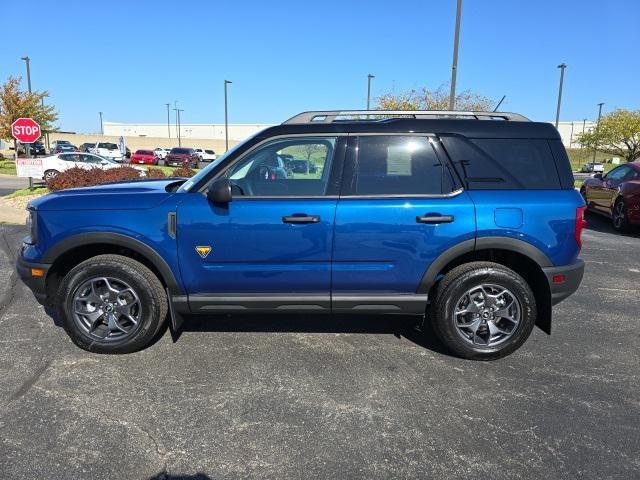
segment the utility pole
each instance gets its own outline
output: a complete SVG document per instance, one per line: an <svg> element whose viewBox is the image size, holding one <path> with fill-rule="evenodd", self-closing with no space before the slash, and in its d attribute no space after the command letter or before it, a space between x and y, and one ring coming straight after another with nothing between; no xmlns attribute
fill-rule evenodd
<svg viewBox="0 0 640 480"><path fill-rule="evenodd" d="M26 56L20 58L25 61L26 67L28 90L29 94L33 93L32 92L30 72L30 57ZM24 144L26 157L29 158L31 157L30 152L30 144ZM33 190L33 177L28 177L29 190ZM17 144L14 143L16 158L17 160Z"/></svg>
<svg viewBox="0 0 640 480"><path fill-rule="evenodd" d="M165 103L167 110L167 124L168 134L168 138L171 138L170 133L170 105L168 102L166 105Z"/></svg>
<svg viewBox="0 0 640 480"><path fill-rule="evenodd" d="M598 140L597 135L599 131L599 125L601 117L602 107L604 104L604 102L600 103L598 103L599 110L598 112L598 116L596 126L596 140L594 146L592 162L595 162L596 158L596 153L598 144Z"/></svg>
<svg viewBox="0 0 640 480"><path fill-rule="evenodd" d="M563 86L564 71L567 66L564 62L556 67L561 70L559 87L557 107L556 117L555 124L556 130L558 127L560 113Z"/></svg>
<svg viewBox="0 0 640 480"><path fill-rule="evenodd" d="M368 81L367 100L367 110L370 110L370 106L371 88L371 80L376 77L375 76L369 73L368 76Z"/></svg>
<svg viewBox="0 0 640 480"><path fill-rule="evenodd" d="M457 71L458 55L459 41L460 25L462 5L462 0L457 0L456 20L455 29L454 43L453 56L452 67L451 84L449 104L449 110L454 110L455 108L456 83Z"/></svg>
<svg viewBox="0 0 640 480"><path fill-rule="evenodd" d="M103 122L103 112L97 112L99 113L100 123L100 131L101 135L104 135Z"/></svg>
<svg viewBox="0 0 640 480"><path fill-rule="evenodd" d="M225 126L225 150L229 150L228 143L228 112L227 89L227 85L233 83L230 81L225 79L224 82L224 104Z"/></svg>

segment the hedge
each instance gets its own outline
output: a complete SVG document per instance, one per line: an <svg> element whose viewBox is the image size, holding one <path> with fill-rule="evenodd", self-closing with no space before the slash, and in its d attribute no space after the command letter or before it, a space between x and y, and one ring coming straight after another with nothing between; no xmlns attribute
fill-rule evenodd
<svg viewBox="0 0 640 480"><path fill-rule="evenodd" d="M46 184L51 191L55 191L73 188L88 187L112 182L123 181L130 181L148 179L156 179L167 178L162 170L158 169L148 169L146 177L140 177L140 171L130 166L120 166L120 167L108 169L103 169L96 167L89 169L74 167L61 172ZM177 168L172 172L172 176L179 177L191 177L196 173L192 170L187 168Z"/></svg>

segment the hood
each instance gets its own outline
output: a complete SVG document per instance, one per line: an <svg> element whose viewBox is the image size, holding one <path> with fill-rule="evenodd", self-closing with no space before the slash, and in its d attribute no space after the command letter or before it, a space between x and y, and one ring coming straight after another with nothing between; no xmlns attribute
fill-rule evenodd
<svg viewBox="0 0 640 480"><path fill-rule="evenodd" d="M29 207L39 211L56 210L135 210L152 208L175 194L176 188L186 180L173 178L160 180L139 180L123 182L117 182L91 187L69 189L51 193L43 196L30 202Z"/></svg>

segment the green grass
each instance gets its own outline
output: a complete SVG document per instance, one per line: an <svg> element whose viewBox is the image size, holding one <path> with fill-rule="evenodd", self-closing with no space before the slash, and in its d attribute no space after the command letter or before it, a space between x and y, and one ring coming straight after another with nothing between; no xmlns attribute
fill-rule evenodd
<svg viewBox="0 0 640 480"><path fill-rule="evenodd" d="M5 198L13 198L32 195L39 194L44 194L49 193L49 189L47 187L40 185L36 185L33 190L28 188L17 190L5 196Z"/></svg>
<svg viewBox="0 0 640 480"><path fill-rule="evenodd" d="M579 171L584 164L593 161L593 150L570 148L566 148L569 157L572 169L574 172ZM607 172L616 166L618 166L613 164L604 162L611 159L612 155L601 152L596 152L596 162L603 162L605 171Z"/></svg>
<svg viewBox="0 0 640 480"><path fill-rule="evenodd" d="M6 159L2 160L0 160L0 173L3 174L15 175L16 174L16 170L15 161Z"/></svg>

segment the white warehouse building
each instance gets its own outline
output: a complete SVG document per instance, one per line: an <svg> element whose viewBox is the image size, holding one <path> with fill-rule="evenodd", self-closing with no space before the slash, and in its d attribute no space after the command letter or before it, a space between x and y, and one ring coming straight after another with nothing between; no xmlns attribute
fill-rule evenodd
<svg viewBox="0 0 640 480"><path fill-rule="evenodd" d="M103 122L104 135L112 136L168 138L177 138L177 126L173 123L168 125L164 123L146 124L135 124L111 122ZM181 138L186 139L225 140L225 124L181 124L180 128ZM578 135L584 131L588 132L595 128L595 121L567 121L559 122L558 129L563 143L566 148L579 148ZM229 124L229 140L236 142L243 140L266 128L273 126L270 124Z"/></svg>
<svg viewBox="0 0 640 480"><path fill-rule="evenodd" d="M103 127L104 135L109 136L169 138L177 138L177 124L158 123L154 124L135 124L111 122L104 122ZM180 124L180 137L184 139L200 139L225 140L225 124ZM240 141L272 125L266 124L228 124L229 140Z"/></svg>

